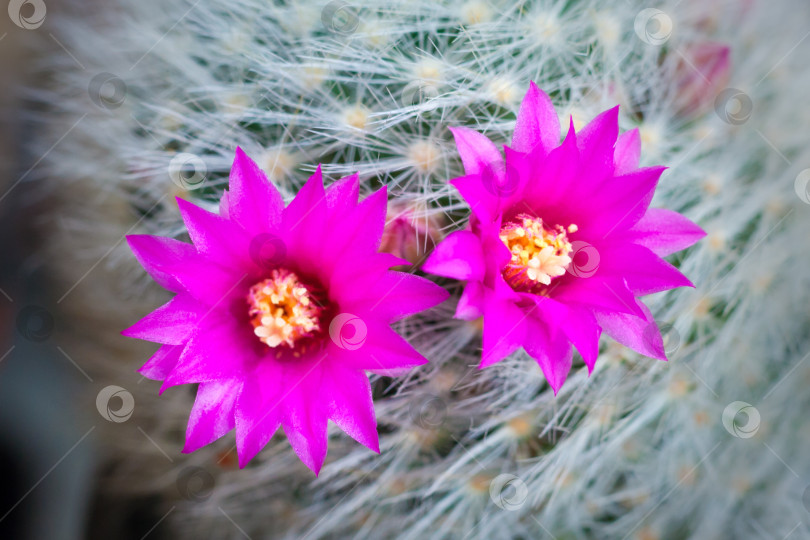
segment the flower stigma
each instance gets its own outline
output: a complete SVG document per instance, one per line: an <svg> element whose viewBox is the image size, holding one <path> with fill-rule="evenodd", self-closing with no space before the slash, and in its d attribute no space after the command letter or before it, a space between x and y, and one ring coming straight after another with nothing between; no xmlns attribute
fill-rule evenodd
<svg viewBox="0 0 810 540"><path fill-rule="evenodd" d="M274 269L268 278L253 285L249 290L247 297L250 320L254 328L254 334L269 347L274 348L284 345L292 348L300 338L311 337L321 329L320 320L323 309L319 306L312 289L302 282L296 274L286 269Z"/></svg>
<svg viewBox="0 0 810 540"><path fill-rule="evenodd" d="M511 253L511 258L503 270L503 277L514 290L528 292L536 292L543 287L549 285L554 278L564 275L571 262L572 245L568 238L568 233L575 233L578 228L573 224L565 228L560 225L550 227L544 224L541 218L524 214L520 214L504 225L499 236Z"/></svg>

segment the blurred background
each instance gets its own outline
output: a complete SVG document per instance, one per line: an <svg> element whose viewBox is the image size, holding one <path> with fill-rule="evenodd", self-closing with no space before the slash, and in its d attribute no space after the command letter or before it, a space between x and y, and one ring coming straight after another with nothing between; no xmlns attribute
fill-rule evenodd
<svg viewBox="0 0 810 540"><path fill-rule="evenodd" d="M113 496L99 496L99 480L103 467L97 448L96 419L88 414L86 387L94 381L53 336L63 325L52 281L41 253L43 232L38 229L38 217L54 211L53 202L37 181L43 178L36 169L48 154L33 151L29 142L43 132L43 107L32 98L46 79L37 67L48 55L64 53L54 33L31 31L45 21L44 2L10 2L0 21L0 171L0 539L140 538L150 530L153 538L163 537L151 513L153 505L132 499L121 505ZM57 0L48 0L47 9L58 11L62 4ZM17 8L23 19L11 18Z"/></svg>

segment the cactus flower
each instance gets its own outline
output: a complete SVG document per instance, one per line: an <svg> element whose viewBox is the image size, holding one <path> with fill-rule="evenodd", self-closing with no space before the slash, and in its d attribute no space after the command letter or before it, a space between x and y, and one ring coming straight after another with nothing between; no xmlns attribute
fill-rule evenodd
<svg viewBox="0 0 810 540"><path fill-rule="evenodd" d="M296 453L317 476L327 453L327 420L331 420L360 443L379 453L375 414L367 372L396 374L427 361L388 325L393 321L443 302L448 293L424 278L388 269L407 261L378 251L386 215L387 197L385 187L358 203L359 183L356 175L342 179L324 189L320 166L286 208L280 194L254 163L238 148L227 190L222 197L218 216L181 199L177 201L193 245L168 238L142 235L128 236L128 242L140 263L161 286L176 294L173 299L122 333L126 336L161 343L161 347L139 372L168 386L199 383L196 400L190 415L184 452L191 452L219 438L234 428L240 468L246 466L281 426Z"/></svg>
<svg viewBox="0 0 810 540"><path fill-rule="evenodd" d="M572 123L564 142L559 143L560 123L549 97L532 83L521 105L511 145L504 148L504 156L488 138L468 128L455 128L453 132L466 175L451 181L471 208L469 228L449 235L438 245L423 267L426 272L467 281L455 317L472 320L483 316L483 348L480 368L491 366L521 347L538 362L555 395L565 381L572 364L572 346L577 348L591 373L597 358L599 339L603 330L617 341L645 355L666 360L662 337L650 312L637 297L682 286L693 286L689 280L661 257L690 246L706 234L700 228L674 211L648 208L663 167L639 168L640 140L637 129L618 134L618 106L602 113L576 134Z"/></svg>

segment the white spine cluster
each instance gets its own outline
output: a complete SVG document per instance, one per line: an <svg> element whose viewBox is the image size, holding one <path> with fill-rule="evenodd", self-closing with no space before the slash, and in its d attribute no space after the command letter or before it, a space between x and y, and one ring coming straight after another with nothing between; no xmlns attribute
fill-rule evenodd
<svg viewBox="0 0 810 540"><path fill-rule="evenodd" d="M96 377L136 394L134 419L114 426L116 486L164 494L179 509L168 518L181 538L269 537L636 538L778 538L810 534L810 463L807 452L810 369L807 308L810 295L810 156L806 24L810 10L800 1L782 3L688 0L642 8L626 1L502 0L459 2L411 0L318 3L202 0L165 3L148 0L108 4L104 13L61 20L59 39L71 55L51 57L52 85L44 95L51 132L38 143L47 155L40 169L60 204L47 255L68 290L59 308L76 314L76 326L96 325L98 333L74 344ZM477 325L452 319L453 305L441 306L398 327L431 362L401 379L376 381L382 455L377 456L334 429L326 465L316 481L279 434L245 471L235 470L231 436L184 458L179 453L192 393L178 387L157 398L158 383L143 381L135 372L151 348L115 335L158 304L162 294L143 274L121 237L136 232L182 237L183 229L173 196L180 195L213 208L222 191L237 144L258 161L289 199L320 163L330 179L359 171L364 194L386 183L393 198L419 204L422 219L440 215L450 230L464 224L466 207L446 181L462 172L448 127L468 126L503 144L509 141L518 104L531 79L552 96L565 121L572 114L577 126L619 102L621 129L641 128L643 163L669 165L653 204L682 212L707 230L708 237L674 261L698 286L647 298L668 339L669 363L644 358L606 340L593 375L579 362L556 399L533 361L520 353L484 371L476 370L481 339ZM679 111L675 72L688 47L710 39L731 46L730 88L708 98L708 107L688 117ZM189 487L189 470L203 478L202 489Z"/></svg>

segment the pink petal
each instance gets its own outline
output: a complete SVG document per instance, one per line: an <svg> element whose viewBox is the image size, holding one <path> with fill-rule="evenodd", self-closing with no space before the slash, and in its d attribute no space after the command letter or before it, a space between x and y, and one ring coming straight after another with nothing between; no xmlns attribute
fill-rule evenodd
<svg viewBox="0 0 810 540"><path fill-rule="evenodd" d="M550 98L531 81L530 87L522 102L518 113L511 146L515 150L521 152L529 152L539 150L546 154L559 145L560 129L559 120Z"/></svg>
<svg viewBox="0 0 810 540"><path fill-rule="evenodd" d="M623 235L625 240L641 245L651 250L657 255L662 257L689 247L705 236L706 232L685 217L671 210L655 208L650 208L638 222Z"/></svg>
<svg viewBox="0 0 810 540"><path fill-rule="evenodd" d="M565 194L575 188L579 175L581 164L576 134L571 120L568 133L561 145L554 149L544 158L540 158L533 166L536 171L526 188L524 194L527 203L532 207L539 209L554 208Z"/></svg>
<svg viewBox="0 0 810 540"><path fill-rule="evenodd" d="M499 237L501 225L501 219L490 223L479 222L474 225L474 232L480 240L481 247L482 251L485 255L484 260L486 267L484 284L493 289L497 287L494 282L496 277L501 276L501 271L511 258L511 254L509 249ZM498 278L503 283L503 277Z"/></svg>
<svg viewBox="0 0 810 540"><path fill-rule="evenodd" d="M230 219L230 208L229 193L227 189L225 189L220 199L219 206L219 213L222 218Z"/></svg>
<svg viewBox="0 0 810 540"><path fill-rule="evenodd" d="M185 262L182 267L172 268L176 278L186 292L194 298L211 309L227 307L234 298L246 293L248 281L248 273L224 268L217 264L198 257L199 258Z"/></svg>
<svg viewBox="0 0 810 540"><path fill-rule="evenodd" d="M376 252L379 247L385 224L388 198L386 186L380 189L366 197L357 205L354 211L343 224L343 229L340 233L351 246L359 246L367 252Z"/></svg>
<svg viewBox="0 0 810 540"><path fill-rule="evenodd" d="M503 212L508 210L514 206L524 204L524 194L536 171L535 163L538 157L520 153L504 145L504 153L506 161L506 168L503 183L495 186L495 191L499 199L499 209Z"/></svg>
<svg viewBox="0 0 810 540"><path fill-rule="evenodd" d="M565 201L587 201L595 191L602 189L612 184L614 173L613 159L615 146L618 133L618 106L599 114L577 134L577 144L580 151L580 159L581 165L576 182L570 185L564 196Z"/></svg>
<svg viewBox="0 0 810 540"><path fill-rule="evenodd" d="M172 239L145 235L129 235L127 240L136 257L150 275L161 285L173 292L188 292L192 297L209 306L224 305L233 295L240 293L238 285L246 275L236 271L227 269L202 257L193 246Z"/></svg>
<svg viewBox="0 0 810 540"><path fill-rule="evenodd" d="M185 263L200 258L194 246L173 239L147 235L128 235L126 239L136 258L150 276L164 288L173 292L180 292L184 290L183 286L178 282L172 270L177 267L181 266Z"/></svg>
<svg viewBox="0 0 810 540"><path fill-rule="evenodd" d="M414 367L426 364L427 360L406 340L387 325L376 320L354 314L346 314L345 316L330 323L329 339L326 351L329 362L338 364L348 369L361 370L388 376L401 375Z"/></svg>
<svg viewBox="0 0 810 540"><path fill-rule="evenodd" d="M236 443L240 469L244 468L251 459L263 449L280 427L283 410L282 401L284 394L279 381L269 373L253 379L247 379L237 401L235 408Z"/></svg>
<svg viewBox="0 0 810 540"><path fill-rule="evenodd" d="M194 330L200 315L201 305L184 293L180 293L167 303L154 311L129 328L121 332L123 336L165 344L179 345L185 342Z"/></svg>
<svg viewBox="0 0 810 540"><path fill-rule="evenodd" d="M581 208L578 225L583 234L587 234L592 238L597 239L620 233L636 224L646 212L652 198L659 179L666 167L641 168L630 174L615 177L593 193Z"/></svg>
<svg viewBox="0 0 810 540"><path fill-rule="evenodd" d="M482 343L483 347L482 358L479 369L485 368L498 362L520 348L526 335L526 327L525 322L527 318L523 311L510 301L504 300L497 294L488 291L485 296Z"/></svg>
<svg viewBox="0 0 810 540"><path fill-rule="evenodd" d="M342 343L338 335L330 342L328 351L330 362L336 362L347 368L369 371L377 374L391 376L400 375L414 367L428 363L428 361L403 338L392 329L375 321L366 321L360 318L361 324L354 320L350 324L354 323L358 338L352 340L347 343Z"/></svg>
<svg viewBox="0 0 810 540"><path fill-rule="evenodd" d="M466 176L486 174L490 171L503 171L504 160L496 146L485 136L471 129L464 127L449 128L455 139L456 145L464 167Z"/></svg>
<svg viewBox="0 0 810 540"><path fill-rule="evenodd" d="M249 250L249 244L242 228L231 221L215 214L209 212L185 200L178 197L177 202L182 218L187 228L191 239L199 253L226 267L244 268L250 265Z"/></svg>
<svg viewBox="0 0 810 540"><path fill-rule="evenodd" d="M599 114L577 134L577 142L583 161L587 163L595 162L603 166L612 168L618 133L618 115L619 107L617 106Z"/></svg>
<svg viewBox="0 0 810 540"><path fill-rule="evenodd" d="M601 256L599 270L600 274L606 276L613 276L624 279L631 291L636 295L640 296L684 286L695 287L680 271L659 257L645 247L622 243L612 248L603 247L600 251Z"/></svg>
<svg viewBox="0 0 810 540"><path fill-rule="evenodd" d="M477 319L483 316L483 310L484 290L481 282L471 281L466 284L462 294L458 302L456 311L455 318L469 321Z"/></svg>
<svg viewBox="0 0 810 540"><path fill-rule="evenodd" d="M175 368L164 381L164 389L174 385L203 382L244 377L248 368L257 362L260 343L250 332L238 325L229 312L219 313L215 311L210 313L198 324L198 328L185 347Z"/></svg>
<svg viewBox="0 0 810 540"><path fill-rule="evenodd" d="M229 181L229 215L244 228L253 234L257 234L276 230L280 223L284 202L279 192L268 180L261 170L241 149L237 147Z"/></svg>
<svg viewBox="0 0 810 540"><path fill-rule="evenodd" d="M182 453L190 453L208 444L221 437L234 428L234 405L242 388L242 383L236 380L203 383L199 385L194 405L191 411L186 436L186 441Z"/></svg>
<svg viewBox="0 0 810 540"><path fill-rule="evenodd" d="M379 248L386 218L387 202L387 191L384 187L367 197L342 219L340 226L326 232L328 241L321 240L322 244L315 252L315 256L319 259L317 265L327 272L339 268L343 265L348 264L356 266L357 257L366 257L377 252Z"/></svg>
<svg viewBox="0 0 810 540"><path fill-rule="evenodd" d="M325 370L325 374L322 381L322 394L327 401L326 409L328 417L347 434L376 453L380 453L376 418L372 398L371 386L367 376L361 371L344 369L332 363Z"/></svg>
<svg viewBox="0 0 810 540"><path fill-rule="evenodd" d="M180 345L162 345L156 352L138 371L145 377L154 380L160 381L164 380L176 365L184 348L184 344Z"/></svg>
<svg viewBox="0 0 810 540"><path fill-rule="evenodd" d="M335 265L328 278L328 288L334 301L339 303L350 302L355 298L367 298L361 287L357 287L358 282L364 285L371 282L375 283L386 276L390 268L398 265L407 264L405 260L387 253L376 253L371 255L363 254L349 253L350 256L342 257ZM356 263L362 259L362 264Z"/></svg>
<svg viewBox="0 0 810 540"><path fill-rule="evenodd" d="M484 258L479 238L470 231L457 231L452 233L439 243L422 267L424 272L460 280L479 280L483 279L485 269Z"/></svg>
<svg viewBox="0 0 810 540"><path fill-rule="evenodd" d="M552 332L545 323L529 316L525 322L527 337L523 345L529 355L536 360L553 391L556 396L566 379L572 365L572 350L570 342L561 332Z"/></svg>
<svg viewBox="0 0 810 540"><path fill-rule="evenodd" d="M553 299L563 303L572 303L593 310L598 309L641 316L642 313L638 307L634 296L623 279L612 277L604 277L596 275L588 278L577 278L555 288L551 295Z"/></svg>
<svg viewBox="0 0 810 540"><path fill-rule="evenodd" d="M588 369L590 374L593 370L599 354L599 340L602 330L592 312L586 309L570 306L569 313L564 322L562 331L577 349Z"/></svg>
<svg viewBox="0 0 810 540"><path fill-rule="evenodd" d="M640 159L641 145L639 130L637 128L623 133L618 138L615 148L614 156L615 176L624 175L629 173L638 168Z"/></svg>
<svg viewBox="0 0 810 540"><path fill-rule="evenodd" d="M340 305L343 310L363 314L367 314L375 319L388 322L399 319L408 315L426 310L444 301L449 298L449 294L445 289L426 279L406 272L389 271L377 281L366 281L356 284L352 289L342 291Z"/></svg>
<svg viewBox="0 0 810 540"><path fill-rule="evenodd" d="M481 175L469 175L452 179L450 182L459 192L462 197L468 204L473 215L478 217L481 221L488 221L493 219L497 216L499 209L499 201L492 188L485 189Z"/></svg>
<svg viewBox="0 0 810 540"><path fill-rule="evenodd" d="M311 176L288 206L284 209L282 218L283 228L287 233L287 248L291 258L300 264L308 263L314 266L318 261L317 253L323 249L323 237L326 227L328 207L320 164L315 173Z"/></svg>
<svg viewBox="0 0 810 540"><path fill-rule="evenodd" d="M533 295L525 295L537 304L538 311L533 317L546 323L551 332L559 330L578 350L588 368L590 373L593 369L599 353L599 341L601 330L591 310L572 304L563 304L550 298Z"/></svg>
<svg viewBox="0 0 810 540"><path fill-rule="evenodd" d="M620 343L643 355L657 359L666 360L666 355L661 334L648 308L642 302L636 301L643 314L642 318L630 315L597 311L595 314L598 322L605 332L615 340Z"/></svg>
<svg viewBox="0 0 810 540"><path fill-rule="evenodd" d="M344 216L348 212L352 209L357 206L359 194L359 177L357 173L339 180L330 185L326 190L327 203L333 223L337 224Z"/></svg>
<svg viewBox="0 0 810 540"><path fill-rule="evenodd" d="M327 411L320 399L312 399L321 391L317 382L322 376L318 368L312 372L302 374L289 393L284 399L284 415L282 421L283 428L292 447L295 452L305 465L318 475L326 456L327 450ZM289 379L288 383L292 383L293 379Z"/></svg>

